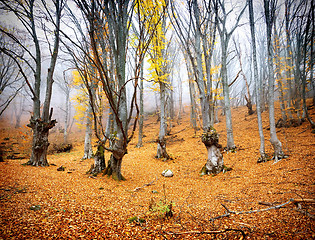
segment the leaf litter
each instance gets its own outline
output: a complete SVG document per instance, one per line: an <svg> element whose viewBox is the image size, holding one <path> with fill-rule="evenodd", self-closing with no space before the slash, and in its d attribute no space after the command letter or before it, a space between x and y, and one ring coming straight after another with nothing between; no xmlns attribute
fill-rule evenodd
<svg viewBox="0 0 315 240"><path fill-rule="evenodd" d="M212 176L200 176L199 172L206 161L206 150L200 139L202 131L198 130L196 138L191 127L188 112L183 118L180 125L175 123L168 140L167 149L173 159L165 162L155 158L158 127L155 116L146 116L144 132L144 148L135 148L138 139L133 139L128 148L128 154L123 158L122 173L127 180L120 183L100 174L94 179L85 174L94 159L82 160L83 152L83 132L72 133L73 150L68 153L60 153L48 156L49 167L38 168L22 165L27 159L5 159L0 168L0 239L186 239L311 239L315 239L314 213L314 157L315 135L307 122L298 127L284 128L277 129L285 153L288 157L275 164L271 161L257 164L259 153L259 137L257 129L256 115L248 116L246 107L240 107L232 110L234 136L237 149L235 153L224 153L224 164L234 170ZM6 144L19 141L19 136L27 137L27 128L15 130L1 123L1 142L6 137ZM268 113L263 112L263 121L267 155L272 155L272 147L269 142L268 121ZM220 116L221 122L215 125L222 145L226 145L225 122L224 117ZM9 147L24 154L29 154L30 142L22 141ZM161 211L169 208L162 203L172 204L172 217L165 217ZM166 169L170 169L175 175L171 178L165 178L160 175ZM50 135L51 141L63 141L56 131ZM149 211L150 203L155 203L156 211ZM312 118L315 119L314 107L310 112ZM56 171L61 165L66 171ZM110 154L106 153L105 157L108 161ZM301 201L294 202L293 198ZM279 115L279 106L276 106Z"/></svg>

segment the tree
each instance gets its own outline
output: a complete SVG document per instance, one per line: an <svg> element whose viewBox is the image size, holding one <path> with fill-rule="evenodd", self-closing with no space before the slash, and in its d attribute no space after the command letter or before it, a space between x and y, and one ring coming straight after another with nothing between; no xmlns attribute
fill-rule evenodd
<svg viewBox="0 0 315 240"><path fill-rule="evenodd" d="M279 97L282 120L285 125L287 124L287 119L286 108L284 98L284 89L283 85L285 84L282 75L282 69L283 69L282 65L280 47L281 49L280 42L280 34L278 34L277 28L276 21L274 21L274 53L275 51L274 58L276 78L276 81L278 85L279 91Z"/></svg>
<svg viewBox="0 0 315 240"><path fill-rule="evenodd" d="M314 55L313 51L314 37L314 0L311 3L310 10L307 16L306 15L306 20L305 27L303 35L304 35L303 48L303 69L301 74L302 82L302 89L303 105L303 109L305 113L307 119L313 128L315 128L315 124L312 120L308 112L308 111L306 103L306 91L307 73L310 72L310 77L312 85L313 83L313 67Z"/></svg>
<svg viewBox="0 0 315 240"><path fill-rule="evenodd" d="M259 150L260 154L260 158L257 160L260 162L265 162L267 158L265 151L265 141L263 131L262 121L261 110L261 96L260 94L261 90L260 88L261 84L259 80L258 74L257 61L256 50L255 31L254 18L253 5L253 1L251 0L247 0L248 4L249 14L250 27L251 33L252 55L253 57L254 77L255 81L256 99L256 107L257 117L258 127L260 139L260 146Z"/></svg>
<svg viewBox="0 0 315 240"><path fill-rule="evenodd" d="M273 55L272 34L272 30L273 24L275 20L275 13L277 2L276 0L264 0L264 8L265 18L267 37L268 59L268 81L269 87L268 91L269 95L269 112L270 134L270 141L274 149L274 161L277 162L282 158L283 158L284 154L282 150L282 145L280 141L277 136L275 122L274 99L274 89L275 81L274 74L273 59L274 53Z"/></svg>
<svg viewBox="0 0 315 240"><path fill-rule="evenodd" d="M33 106L33 114L28 125L33 130L32 153L30 159L26 164L34 166L48 166L47 155L47 151L49 144L48 140L49 130L55 126L57 120L52 120L53 111L50 106L52 92L53 76L57 60L60 38L60 25L62 12L65 2L64 0L54 0L52 4L54 11L45 1L37 2L34 0L28 0L23 2L19 1L9 1L3 0L1 3L1 8L15 15L15 16L24 28L26 33L30 38L34 45L34 49L30 50L26 42L20 41L20 37L1 26L0 31L8 37L12 41L25 51L25 55L20 55L18 51L14 51L10 49L5 48L1 50L15 61L22 75L32 94ZM50 62L47 74L46 81L45 99L41 112L41 107L40 90L42 82L42 52L44 47L39 37L39 30L37 26L40 22L44 27L46 21L53 25L54 29L50 30L46 27L43 29L45 33L49 32L53 37L53 46L51 46L48 39L48 43L50 54ZM34 77L32 86L31 81L27 74L28 69L32 72ZM21 62L25 62L28 68L23 68Z"/></svg>
<svg viewBox="0 0 315 240"><path fill-rule="evenodd" d="M61 89L65 96L65 109L61 109L64 113L65 114L64 119L64 127L63 131L64 135L64 143L67 143L68 139L68 135L70 131L71 127L70 122L71 109L70 94L72 89L73 79L72 77L68 77L67 78L66 73L64 70L63 75L63 80L60 80L56 81L56 83L60 89Z"/></svg>
<svg viewBox="0 0 315 240"><path fill-rule="evenodd" d="M80 59L83 67L87 70L87 62L93 69L86 71L96 80L100 90L106 98L110 107L110 112L113 116L112 127L114 132L109 136L106 134L102 123L97 116L95 106L95 96L93 92L93 85L92 78L84 77L85 82L85 86L88 92L94 121L94 131L98 141L98 149L95 155L97 156L105 150L111 151L111 156L107 166L104 171L114 179L119 181L124 179L121 173L122 160L127 151L128 144L134 135L139 113L137 104L137 96L136 91L140 74L141 65L151 39L151 34L144 31L139 31L141 37L137 43L137 52L135 62L135 76L127 80L126 77L126 61L129 31L132 20L131 18L135 8L140 6L141 1L116 1L112 0L103 2L95 1L75 1L77 6L82 14L86 29L82 31L80 26L77 25L78 20L73 13L69 12L74 23L81 35L77 42L67 34L63 32L69 42L68 49L72 54L74 59ZM127 93L126 89L129 82L133 82L133 91L130 102L127 101ZM129 125L131 122L134 106L136 106L136 114L131 133L128 134ZM139 29L143 29L142 20L138 24ZM77 47L76 52L71 48L71 44ZM107 140L109 140L109 145L105 145ZM126 107L130 103L130 108Z"/></svg>
<svg viewBox="0 0 315 240"><path fill-rule="evenodd" d="M233 39L235 50L238 57L240 68L240 72L243 77L244 78L247 92L247 97L245 93L245 95L246 105L248 109L248 114L251 115L255 112L253 110L252 107L252 100L250 91L250 87L246 76L243 69L242 58L241 46L237 46L235 39Z"/></svg>
<svg viewBox="0 0 315 240"><path fill-rule="evenodd" d="M141 66L140 80L139 87L140 95L139 99L140 103L139 122L139 123L138 142L136 146L137 147L139 148L143 146L143 140L142 142L143 137L143 133L144 111L144 102L143 104L144 98L144 88L143 71L143 63L142 61Z"/></svg>
<svg viewBox="0 0 315 240"><path fill-rule="evenodd" d="M227 29L227 20L229 15L234 10L226 11L225 0L215 0L215 14L217 23L217 27L219 34L220 38L221 50L221 78L223 89L224 100L225 108L226 123L227 137L227 149L234 149L235 147L233 134L232 121L230 102L230 97L228 79L227 73L228 45L230 40L233 33L239 25L239 23L247 5L241 10L236 20L235 24L230 27L230 30Z"/></svg>
<svg viewBox="0 0 315 240"><path fill-rule="evenodd" d="M169 62L167 54L167 50L168 44L166 38L166 33L167 29L166 24L166 13L167 1L152 1L147 10L151 12L152 20L152 26L157 26L156 27L151 43L150 52L149 50L150 59L149 57L150 68L149 68L151 79L154 83L154 85L158 85L157 90L159 91L160 109L160 123L159 134L157 142L157 151L156 158L162 158L166 160L170 158L166 150L166 141L165 137L167 133L167 112L166 105L167 89L170 83L169 78ZM150 28L151 26L146 26Z"/></svg>
<svg viewBox="0 0 315 240"><path fill-rule="evenodd" d="M213 103L212 88L211 62L214 46L216 23L214 20L214 12L210 2L193 0L194 1L186 1L187 11L188 17L186 16L176 8L174 3L171 0L172 12L172 18L174 29L191 65L186 68L192 69L193 74L199 93L201 109L203 134L202 137L202 141L206 148L208 153L207 163L202 170L203 174L216 174L223 170L223 159L220 150L221 147L218 143L218 136L212 125L214 121L213 116L214 107ZM203 63L205 67L205 71L204 72Z"/></svg>
<svg viewBox="0 0 315 240"><path fill-rule="evenodd" d="M144 66L144 59L146 51L140 52L152 45L149 45L157 35L160 30L162 19L166 18L165 17L165 9L166 5L164 1L163 2L147 1L136 1L135 8L136 15L134 21L138 24L132 24L132 29L136 38L132 41L134 44L134 74L139 80L140 109L139 110L139 123L138 142L137 147L142 147L143 127L143 117L144 111L143 104L144 80L143 76ZM155 47L153 45L152 49Z"/></svg>
<svg viewBox="0 0 315 240"><path fill-rule="evenodd" d="M185 63L186 65L188 77L189 87L190 105L191 110L190 111L190 117L192 126L196 136L197 128L197 124L196 107L197 109L196 102L196 96L194 80L193 74L193 70L191 66L190 61L187 55L188 54L184 52Z"/></svg>
<svg viewBox="0 0 315 240"><path fill-rule="evenodd" d="M6 38L1 33L0 39L0 100L1 98L0 105L0 117L14 99L25 84L22 80L22 77L18 70L18 67L13 59L11 58L2 51L1 50L7 48L11 50L9 51L14 51L15 47L15 44L8 43Z"/></svg>

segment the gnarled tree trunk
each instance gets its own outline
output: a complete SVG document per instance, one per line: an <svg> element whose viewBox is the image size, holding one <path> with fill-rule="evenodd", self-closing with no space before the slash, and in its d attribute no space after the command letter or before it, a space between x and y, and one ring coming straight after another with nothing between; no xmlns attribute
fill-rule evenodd
<svg viewBox="0 0 315 240"><path fill-rule="evenodd" d="M214 128L210 128L209 130L203 133L202 137L202 141L205 145L207 149L208 153L207 163L205 165L201 171L201 175L209 175L213 174L215 175L219 173L223 170L224 165L223 164L223 157L220 150L223 147L219 144L219 140L218 135L215 129Z"/></svg>
<svg viewBox="0 0 315 240"><path fill-rule="evenodd" d="M27 163L27 165L38 166L49 166L47 159L47 152L49 144L48 140L49 130L54 127L57 122L56 120L50 120L47 122L40 119L39 118L35 119L31 116L30 122L27 126L31 128L33 131L32 152L30 159Z"/></svg>
<svg viewBox="0 0 315 240"><path fill-rule="evenodd" d="M117 139L114 144L112 153L108 162L108 165L104 172L104 174L107 174L108 176L112 176L113 179L117 181L125 180L125 177L121 174L121 170L122 160L125 154L127 154L127 146L124 142L124 141Z"/></svg>

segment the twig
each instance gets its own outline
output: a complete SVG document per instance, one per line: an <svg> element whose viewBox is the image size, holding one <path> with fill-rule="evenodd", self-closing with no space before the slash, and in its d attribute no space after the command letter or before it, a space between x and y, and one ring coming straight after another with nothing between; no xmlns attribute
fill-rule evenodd
<svg viewBox="0 0 315 240"><path fill-rule="evenodd" d="M315 199L293 199L293 203L302 202L304 202L315 203Z"/></svg>
<svg viewBox="0 0 315 240"><path fill-rule="evenodd" d="M245 232L243 230L239 229L231 229L229 228L227 229L215 231L194 231L178 232L166 232L167 234L172 235L176 235L193 234L219 234L224 233L229 231L233 231L240 232L242 235L244 239L246 236Z"/></svg>
<svg viewBox="0 0 315 240"><path fill-rule="evenodd" d="M155 181L156 180L152 180L151 182L145 184L141 187L137 187L134 189L130 191L134 192L139 191L141 189L147 186L148 186L152 185ZM158 180L158 178L155 179Z"/></svg>
<svg viewBox="0 0 315 240"><path fill-rule="evenodd" d="M298 208L294 209L294 210L304 214L313 219L315 219L315 215L312 214L307 211L301 210L303 209L296 209Z"/></svg>
<svg viewBox="0 0 315 240"><path fill-rule="evenodd" d="M274 209L278 209L295 201L293 200L295 199L291 199L286 202L282 204L274 206L264 209L260 209L248 211L244 211L238 212L230 211L227 207L222 204L221 205L227 210L226 214L215 217L210 219L210 221L215 221L213 220L219 219L224 217L228 217L233 214L237 215L244 214L248 214L267 211Z"/></svg>
<svg viewBox="0 0 315 240"><path fill-rule="evenodd" d="M186 130L186 127L178 131L171 134L172 135L174 135Z"/></svg>
<svg viewBox="0 0 315 240"><path fill-rule="evenodd" d="M233 221L234 223L238 224L243 225L250 230L253 228L256 228L246 223L239 222Z"/></svg>
<svg viewBox="0 0 315 240"><path fill-rule="evenodd" d="M258 202L258 204L268 206L273 206L274 204L273 203L265 202Z"/></svg>

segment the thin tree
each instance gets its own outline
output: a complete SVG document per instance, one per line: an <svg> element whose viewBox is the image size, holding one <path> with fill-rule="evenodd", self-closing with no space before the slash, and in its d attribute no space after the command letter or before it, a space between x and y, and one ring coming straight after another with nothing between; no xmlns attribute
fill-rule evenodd
<svg viewBox="0 0 315 240"><path fill-rule="evenodd" d="M223 0L214 0L215 10L217 25L218 33L219 31L221 50L221 75L224 99L226 123L227 139L227 149L234 149L235 147L234 139L233 134L232 120L230 102L230 93L228 79L227 70L228 48L229 42L233 33L239 25L242 16L246 8L246 5L240 12L236 20L235 24L230 27L230 30L227 29L227 20L230 13L232 13L232 10L228 11L226 10L225 1Z"/></svg>
<svg viewBox="0 0 315 240"><path fill-rule="evenodd" d="M274 55L272 41L272 30L273 24L275 20L275 12L277 4L277 0L264 0L264 7L266 27L267 38L268 60L268 81L269 87L268 91L269 95L269 105L268 103L269 111L270 137L270 141L274 149L274 159L275 163L282 159L284 156L282 149L282 145L280 141L277 136L275 122L275 118L274 95L275 81L274 74L273 57Z"/></svg>
<svg viewBox="0 0 315 240"><path fill-rule="evenodd" d="M256 108L257 116L258 128L260 139L260 146L259 150L260 154L260 159L259 157L258 162L264 162L267 160L267 156L265 152L265 141L263 131L262 121L261 110L261 94L260 96L261 91L260 87L261 87L260 79L258 76L257 60L256 51L255 30L254 18L253 5L253 0L247 0L248 4L249 12L249 16L251 35L252 52L253 60L254 74L256 95Z"/></svg>
<svg viewBox="0 0 315 240"><path fill-rule="evenodd" d="M186 1L187 12L186 16L176 8L174 3L171 1L172 18L174 29L190 63L191 68L187 66L188 69L192 69L193 76L199 91L199 95L201 108L203 135L202 133L202 141L206 148L208 153L208 157L207 162L202 170L202 174L216 174L222 171L223 167L223 158L220 152L221 145L218 143L219 139L216 131L213 127L213 120L211 120L211 105L213 109L212 81L210 73L211 65L208 65L208 69L205 76L203 69L203 64L210 64L213 49L215 29L215 25L210 24L214 17L213 10L211 2L192 0L194 1ZM204 40L209 33L211 37L207 45ZM204 60L207 55L207 61Z"/></svg>

